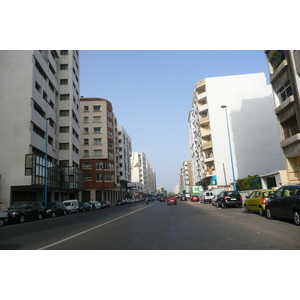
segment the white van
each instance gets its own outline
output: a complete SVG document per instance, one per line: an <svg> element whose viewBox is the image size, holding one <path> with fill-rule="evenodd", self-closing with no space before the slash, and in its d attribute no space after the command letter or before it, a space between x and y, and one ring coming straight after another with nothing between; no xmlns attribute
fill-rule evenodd
<svg viewBox="0 0 300 300"><path fill-rule="evenodd" d="M214 195L211 191L203 191L203 192L201 196L201 203L211 203L212 199Z"/></svg>
<svg viewBox="0 0 300 300"><path fill-rule="evenodd" d="M68 213L71 214L73 212L77 212L78 214L79 210L79 201L77 200L66 200L62 202L64 203L64 204Z"/></svg>

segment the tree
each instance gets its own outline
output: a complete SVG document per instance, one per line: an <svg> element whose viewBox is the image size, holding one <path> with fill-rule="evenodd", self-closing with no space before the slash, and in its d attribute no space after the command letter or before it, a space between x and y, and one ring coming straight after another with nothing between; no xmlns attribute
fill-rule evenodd
<svg viewBox="0 0 300 300"><path fill-rule="evenodd" d="M254 176L248 175L246 178L238 179L236 183L237 190L249 190L260 189L262 188L261 183L260 177L257 175L252 175Z"/></svg>

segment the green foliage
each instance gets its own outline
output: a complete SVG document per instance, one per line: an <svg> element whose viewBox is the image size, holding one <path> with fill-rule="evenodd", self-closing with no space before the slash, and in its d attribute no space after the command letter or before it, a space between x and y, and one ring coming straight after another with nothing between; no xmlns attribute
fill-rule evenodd
<svg viewBox="0 0 300 300"><path fill-rule="evenodd" d="M260 177L257 175L252 175L254 176L248 175L246 178L240 179L237 180L236 183L237 190L241 191L242 190L247 190L260 189L262 188L261 183Z"/></svg>

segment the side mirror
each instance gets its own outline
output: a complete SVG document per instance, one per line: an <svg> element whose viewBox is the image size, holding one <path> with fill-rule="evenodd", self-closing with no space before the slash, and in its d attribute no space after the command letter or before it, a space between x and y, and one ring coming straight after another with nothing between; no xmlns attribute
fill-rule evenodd
<svg viewBox="0 0 300 300"><path fill-rule="evenodd" d="M249 196L246 196L246 199L249 199Z"/></svg>

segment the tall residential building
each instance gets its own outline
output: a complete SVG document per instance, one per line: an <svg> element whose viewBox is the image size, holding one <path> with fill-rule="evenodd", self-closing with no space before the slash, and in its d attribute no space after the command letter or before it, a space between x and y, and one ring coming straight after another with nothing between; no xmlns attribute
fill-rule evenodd
<svg viewBox="0 0 300 300"><path fill-rule="evenodd" d="M180 193L187 192L190 190L190 186L191 188L194 184L193 180L192 163L191 161L184 161L180 171L179 178L179 191Z"/></svg>
<svg viewBox="0 0 300 300"><path fill-rule="evenodd" d="M282 148L285 158L285 162L288 182L293 183L300 183L300 76L300 50L265 50L270 74L270 82L272 86L275 103L275 114L276 114L280 129L280 147Z"/></svg>
<svg viewBox="0 0 300 300"><path fill-rule="evenodd" d="M216 187L228 187L233 185L232 168L227 128L226 112L228 116L228 126L232 148L233 166L236 179L243 178L249 175L257 175L284 169L283 155L279 145L279 136L277 123L273 113L274 109L271 87L266 84L266 79L263 73L207 78L197 82L194 90L192 103L193 111L189 113L191 159L193 166L195 185L201 185L204 189ZM220 107L226 105L226 109Z"/></svg>
<svg viewBox="0 0 300 300"><path fill-rule="evenodd" d="M131 164L130 160L132 153L132 144L130 136L128 134L125 129L121 126L117 126L118 134L118 148L119 161L120 183L120 190L123 198L124 197L125 197L128 191L128 186L127 186L131 181Z"/></svg>
<svg viewBox="0 0 300 300"><path fill-rule="evenodd" d="M135 152L133 152L131 158L131 177L132 183L134 182L138 182L142 184L143 186L143 192L144 194L148 194L155 193L156 191L156 175L146 157L145 153Z"/></svg>
<svg viewBox="0 0 300 300"><path fill-rule="evenodd" d="M114 204L121 196L120 187L119 162L119 148L117 128L117 120L113 112L112 104L108 100L100 98L87 98L81 97L80 102L80 110L81 114L80 121L81 125L80 136L80 166L84 174L84 190L82 198L84 202L92 200L99 201L108 200Z"/></svg>
<svg viewBox="0 0 300 300"><path fill-rule="evenodd" d="M79 168L79 91L80 87L79 78L79 53L75 50L31 50L27 51L0 51L0 96L1 102L0 119L1 123L0 130L1 143L0 148L0 204L5 207L9 206L12 202L29 200L48 201L80 198L83 186L82 173Z"/></svg>

